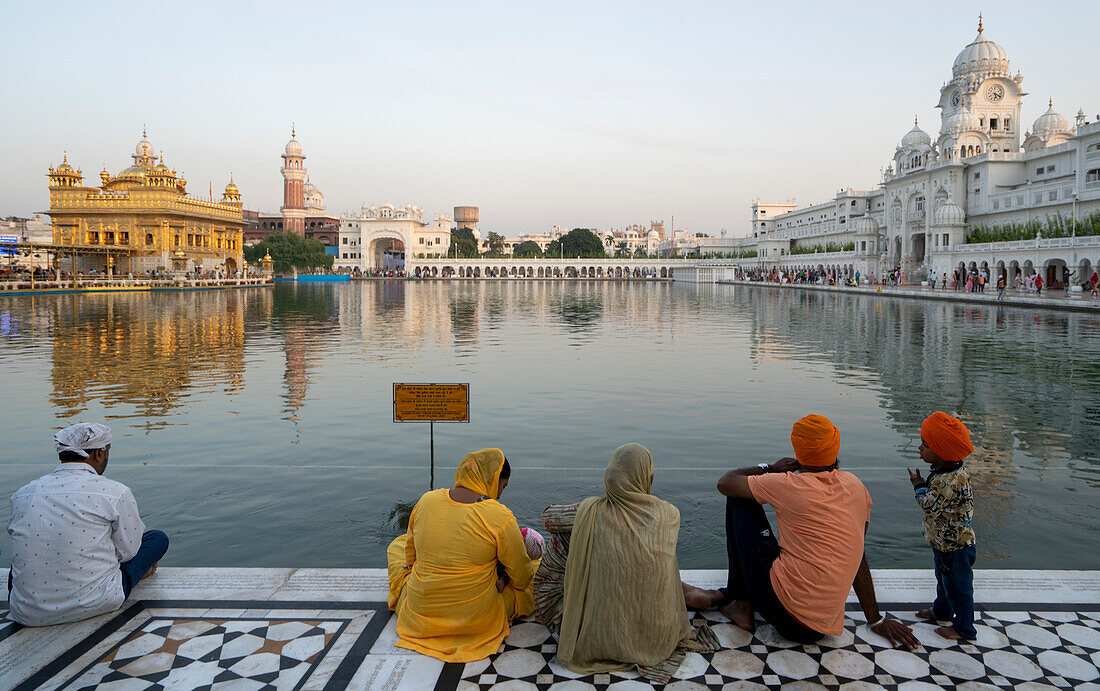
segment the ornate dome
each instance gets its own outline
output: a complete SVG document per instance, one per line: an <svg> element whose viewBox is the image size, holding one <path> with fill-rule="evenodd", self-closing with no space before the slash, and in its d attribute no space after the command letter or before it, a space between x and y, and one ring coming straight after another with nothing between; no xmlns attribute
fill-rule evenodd
<svg viewBox="0 0 1100 691"><path fill-rule="evenodd" d="M1045 139L1054 134L1067 133L1072 132L1072 127L1068 119L1053 110L1052 98L1048 105L1048 110L1035 121L1032 127L1032 132L1037 135Z"/></svg>
<svg viewBox="0 0 1100 691"><path fill-rule="evenodd" d="M915 117L914 123L914 127L907 133L903 137L900 144L900 148L905 149L909 149L916 148L920 146L930 146L931 142L931 137L927 133L920 129Z"/></svg>
<svg viewBox="0 0 1100 691"><path fill-rule="evenodd" d="M967 110L961 110L958 112L948 117L944 125L946 131L966 132L967 131L978 131L982 130L981 124L978 116Z"/></svg>
<svg viewBox="0 0 1100 691"><path fill-rule="evenodd" d="M1009 73L1009 61L1006 51L998 44L985 38L981 19L979 19L978 33L974 40L959 53L954 62L952 70L954 79L972 74L982 76L1000 75L1006 77Z"/></svg>
<svg viewBox="0 0 1100 691"><path fill-rule="evenodd" d="M942 203L935 211L934 218L934 225L938 226L965 225L965 213L959 206L951 202Z"/></svg>
<svg viewBox="0 0 1100 691"><path fill-rule="evenodd" d="M301 157L303 152L300 144L296 139L296 130L294 125L292 123L292 134L291 138L287 143L284 151L287 156L294 156Z"/></svg>
<svg viewBox="0 0 1100 691"><path fill-rule="evenodd" d="M228 196L235 195L239 195L239 188L235 183L231 173L231 178L229 182L225 188L225 195Z"/></svg>
<svg viewBox="0 0 1100 691"><path fill-rule="evenodd" d="M55 172L61 174L73 174L76 172L67 161L67 152L65 152L63 156L63 161L57 168Z"/></svg>
<svg viewBox="0 0 1100 691"><path fill-rule="evenodd" d="M154 150L151 144L148 140L143 131L143 138L137 144L135 148L135 156L140 157L145 157L149 158L154 156Z"/></svg>
<svg viewBox="0 0 1100 691"><path fill-rule="evenodd" d="M877 223L869 216L863 216L856 219L853 225L853 229L856 235L877 235L879 231Z"/></svg>

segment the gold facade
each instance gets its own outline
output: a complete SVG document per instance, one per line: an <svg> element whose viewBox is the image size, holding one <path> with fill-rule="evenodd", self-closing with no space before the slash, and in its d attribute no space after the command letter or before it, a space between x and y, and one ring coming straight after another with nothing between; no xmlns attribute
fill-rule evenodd
<svg viewBox="0 0 1100 691"><path fill-rule="evenodd" d="M134 164L112 177L106 170L100 173L100 187L84 186L81 171L73 169L66 157L62 164L49 170L50 207L48 213L53 223L53 244L60 246L97 249L94 256L86 256L72 268L84 271L92 269L117 273L160 270L189 271L222 271L231 276L242 266L243 229L246 225L238 188L231 179L219 202L188 197L185 179L158 160L149 141L143 137L132 156Z"/></svg>

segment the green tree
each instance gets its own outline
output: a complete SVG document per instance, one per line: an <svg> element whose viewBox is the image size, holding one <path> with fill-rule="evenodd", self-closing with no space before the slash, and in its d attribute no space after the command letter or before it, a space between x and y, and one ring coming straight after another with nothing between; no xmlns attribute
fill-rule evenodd
<svg viewBox="0 0 1100 691"><path fill-rule="evenodd" d="M486 245L490 254L499 256L503 255L505 238L497 232L489 232L486 238Z"/></svg>
<svg viewBox="0 0 1100 691"><path fill-rule="evenodd" d="M538 258L542 257L542 252L539 246L536 242L528 240L520 243L513 248L513 257L520 258Z"/></svg>
<svg viewBox="0 0 1100 691"><path fill-rule="evenodd" d="M471 229L467 228L462 228L451 231L451 245L448 255L449 257L468 258L475 258L479 256L478 248L478 244Z"/></svg>
<svg viewBox="0 0 1100 691"><path fill-rule="evenodd" d="M326 254L324 245L319 241L305 238L291 232L273 233L257 244L243 247L244 260L255 264L260 262L266 254L269 254L274 262L275 273L289 273L292 269L305 270L320 268L331 269L335 257Z"/></svg>
<svg viewBox="0 0 1100 691"><path fill-rule="evenodd" d="M607 256L602 243L598 236L589 229L574 228L559 239L551 242L544 254L545 258L556 258L564 256L566 258L603 258Z"/></svg>

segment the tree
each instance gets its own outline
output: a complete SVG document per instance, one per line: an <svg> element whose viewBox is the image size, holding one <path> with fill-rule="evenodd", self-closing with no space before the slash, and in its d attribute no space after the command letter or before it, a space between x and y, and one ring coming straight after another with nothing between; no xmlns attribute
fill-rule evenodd
<svg viewBox="0 0 1100 691"><path fill-rule="evenodd" d="M273 233L257 244L244 247L243 252L245 260L251 263L258 263L269 253L274 263L275 273L289 273L294 268L301 270L320 268L331 269L335 258L325 253L325 246L319 241L302 237L292 232Z"/></svg>
<svg viewBox="0 0 1100 691"><path fill-rule="evenodd" d="M533 241L528 240L520 243L513 248L513 257L520 258L539 258L543 256L539 245Z"/></svg>
<svg viewBox="0 0 1100 691"><path fill-rule="evenodd" d="M505 238L497 232L489 232L486 238L486 244L489 253L495 255L502 255L504 251L504 244Z"/></svg>
<svg viewBox="0 0 1100 691"><path fill-rule="evenodd" d="M451 231L451 246L447 256L461 258L475 258L479 256L477 242L471 229L467 228L462 228Z"/></svg>
<svg viewBox="0 0 1100 691"><path fill-rule="evenodd" d="M566 258L603 258L607 256L601 241L590 229L575 228L559 239L552 241L543 255L546 258L556 258L564 256Z"/></svg>
<svg viewBox="0 0 1100 691"><path fill-rule="evenodd" d="M628 248L627 242L624 240L617 243L615 254L615 258L620 258L629 257L630 255Z"/></svg>

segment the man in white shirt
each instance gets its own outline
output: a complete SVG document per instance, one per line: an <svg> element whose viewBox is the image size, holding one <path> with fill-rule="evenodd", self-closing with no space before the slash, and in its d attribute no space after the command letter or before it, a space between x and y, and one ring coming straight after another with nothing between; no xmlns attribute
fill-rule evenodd
<svg viewBox="0 0 1100 691"><path fill-rule="evenodd" d="M11 498L11 518L7 528L11 537L12 561L9 577L9 618L26 626L43 626L82 620L120 608L136 583L153 572L168 546L168 538L162 531L146 531L132 493L124 484L103 477L111 445L111 430L99 423L79 423L54 434L60 464L54 471L19 489Z"/></svg>

